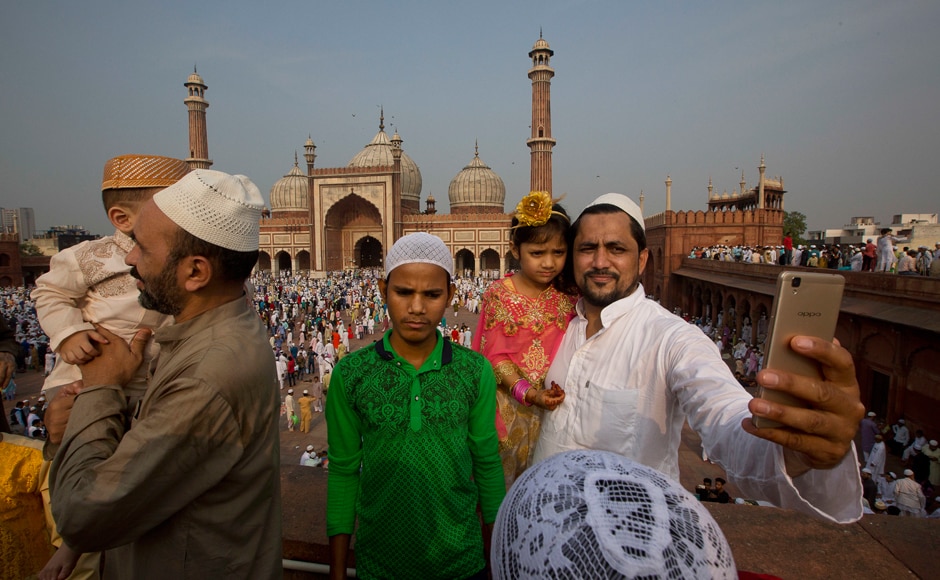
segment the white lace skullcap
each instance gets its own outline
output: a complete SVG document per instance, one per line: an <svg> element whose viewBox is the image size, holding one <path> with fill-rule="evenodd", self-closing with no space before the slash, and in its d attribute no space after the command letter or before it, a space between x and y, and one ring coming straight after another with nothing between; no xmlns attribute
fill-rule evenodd
<svg viewBox="0 0 940 580"><path fill-rule="evenodd" d="M603 204L607 204L615 206L622 210L633 218L645 233L645 224L641 209L635 202L625 195L618 193L607 193L599 197L589 204L587 207Z"/></svg>
<svg viewBox="0 0 940 580"><path fill-rule="evenodd" d="M219 171L197 168L172 185L154 195L153 200L161 211L180 227L199 239L230 250L244 252L259 250L259 227L264 201L259 189L245 175L230 175Z"/></svg>
<svg viewBox="0 0 940 580"><path fill-rule="evenodd" d="M453 275L453 259L446 245L439 237L423 232L417 232L402 237L396 241L388 253L385 260L385 270L386 278L397 267L405 264L418 263L425 263L439 266L445 270L452 279Z"/></svg>
<svg viewBox="0 0 940 580"><path fill-rule="evenodd" d="M694 496L662 473L611 452L587 450L578 450L558 454L530 468L514 483L499 509L492 538L491 563L494 579L543 578L653 578L668 579L705 578L738 578L729 544L712 516Z"/></svg>

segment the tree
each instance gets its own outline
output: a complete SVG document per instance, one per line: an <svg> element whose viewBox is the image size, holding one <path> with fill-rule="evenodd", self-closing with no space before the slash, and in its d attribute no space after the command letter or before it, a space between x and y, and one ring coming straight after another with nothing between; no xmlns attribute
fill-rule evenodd
<svg viewBox="0 0 940 580"><path fill-rule="evenodd" d="M807 228L806 221L806 215L797 211L790 212L785 210L783 221L783 231L784 235L790 235L795 245L800 244L807 243L803 236Z"/></svg>
<svg viewBox="0 0 940 580"><path fill-rule="evenodd" d="M20 252L22 256L42 256L43 254L39 247L32 243L28 242L23 242L20 246Z"/></svg>

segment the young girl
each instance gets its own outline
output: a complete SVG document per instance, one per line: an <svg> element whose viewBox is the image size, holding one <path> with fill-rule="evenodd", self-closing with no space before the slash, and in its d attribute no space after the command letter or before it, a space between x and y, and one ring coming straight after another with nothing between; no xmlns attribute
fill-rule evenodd
<svg viewBox="0 0 940 580"><path fill-rule="evenodd" d="M567 255L566 233L570 225L569 217L560 205L554 204L548 192L530 192L518 205L512 222L511 251L520 264L519 271L493 283L483 294L480 321L472 346L492 363L497 377L497 429L500 439L499 447L507 488L528 466L539 433L541 409L552 411L564 400L564 392L557 384L545 389L543 382L557 348L574 313L574 303L563 276Z"/></svg>

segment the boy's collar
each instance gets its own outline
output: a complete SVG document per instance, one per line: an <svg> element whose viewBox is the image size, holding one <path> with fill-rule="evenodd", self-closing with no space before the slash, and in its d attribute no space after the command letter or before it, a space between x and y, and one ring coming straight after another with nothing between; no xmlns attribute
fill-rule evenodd
<svg viewBox="0 0 940 580"><path fill-rule="evenodd" d="M428 360L439 358L441 366L451 363L453 359L453 348L450 340L443 340L440 332L437 332L437 342L431 354L429 355ZM375 342L375 348L378 354L383 360L390 361L394 360L398 355L394 350L389 341L392 330L390 329L383 335L382 339Z"/></svg>

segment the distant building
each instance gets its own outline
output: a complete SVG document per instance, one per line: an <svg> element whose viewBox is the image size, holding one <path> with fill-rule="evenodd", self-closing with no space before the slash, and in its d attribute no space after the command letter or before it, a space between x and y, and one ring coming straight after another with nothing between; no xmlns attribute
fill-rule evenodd
<svg viewBox="0 0 940 580"><path fill-rule="evenodd" d="M32 208L0 208L0 232L10 234L16 234L20 243L21 243L35 236L36 231L34 209Z"/></svg>
<svg viewBox="0 0 940 580"><path fill-rule="evenodd" d="M51 256L62 250L75 245L84 241L98 239L100 236L91 233L83 227L78 225L66 225L62 226L54 226L45 232L26 240L29 243L35 246L46 256Z"/></svg>
<svg viewBox="0 0 940 580"><path fill-rule="evenodd" d="M883 228L891 228L893 236L915 243L919 237L917 230L924 230L925 237L933 238L925 232L934 230L938 223L938 214L910 214L895 214L890 224L883 225L871 216L852 217L849 223L840 228L809 231L806 239L827 244L859 244L878 237Z"/></svg>

